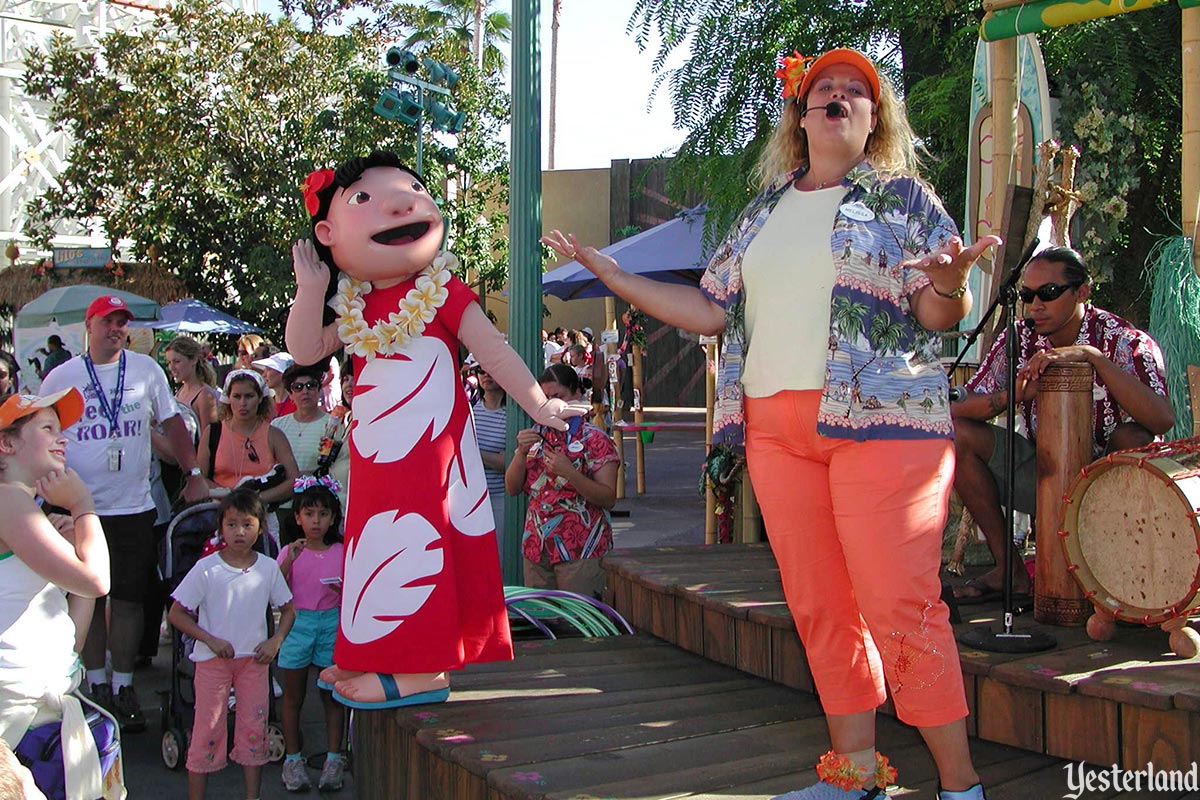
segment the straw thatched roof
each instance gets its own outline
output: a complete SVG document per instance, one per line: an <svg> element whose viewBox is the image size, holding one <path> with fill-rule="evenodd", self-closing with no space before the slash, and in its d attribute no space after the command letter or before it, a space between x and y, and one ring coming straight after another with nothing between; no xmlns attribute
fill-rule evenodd
<svg viewBox="0 0 1200 800"><path fill-rule="evenodd" d="M185 283L175 274L150 263L120 263L113 269L45 269L38 265L19 264L0 270L0 305L16 311L51 288L85 283L122 289L153 300L162 305L187 296Z"/></svg>

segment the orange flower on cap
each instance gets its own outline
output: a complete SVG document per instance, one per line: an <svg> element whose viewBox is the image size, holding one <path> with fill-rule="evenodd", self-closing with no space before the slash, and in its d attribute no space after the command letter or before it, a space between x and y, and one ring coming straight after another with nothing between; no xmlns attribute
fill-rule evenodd
<svg viewBox="0 0 1200 800"><path fill-rule="evenodd" d="M304 197L305 208L310 217L317 215L320 205L319 193L334 182L334 171L330 169L323 169L310 173L303 184L299 187Z"/></svg>
<svg viewBox="0 0 1200 800"><path fill-rule="evenodd" d="M782 98L786 99L794 97L799 98L799 89L809 68L816 59L812 57L804 57L798 51L794 51L793 56L784 57L780 59L781 65L774 75L783 82Z"/></svg>

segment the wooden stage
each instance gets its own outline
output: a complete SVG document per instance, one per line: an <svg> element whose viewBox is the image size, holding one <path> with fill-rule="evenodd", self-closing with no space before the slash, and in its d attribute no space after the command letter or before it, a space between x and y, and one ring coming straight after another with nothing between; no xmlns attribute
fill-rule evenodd
<svg viewBox="0 0 1200 800"><path fill-rule="evenodd" d="M384 712L357 712L353 722L358 797L419 800L479 800L762 799L815 782L812 766L829 744L801 646L783 602L777 571L767 545L749 544L619 550L605 559L614 604L642 634L610 638L518 641L516 661L473 666L454 677L450 702ZM973 755L992 800L1059 798L1069 792L1064 766L1083 759L1105 770L1115 763L1130 769L1189 769L1200 756L1200 661L1184 662L1168 653L1164 632L1123 626L1114 642L1092 643L1082 629L1045 628L1060 640L1056 649L1030 656L961 652L968 693ZM878 746L900 770L895 797L934 799L936 771L916 732L881 714ZM1200 792L1082 792L1080 798L1200 799Z"/></svg>

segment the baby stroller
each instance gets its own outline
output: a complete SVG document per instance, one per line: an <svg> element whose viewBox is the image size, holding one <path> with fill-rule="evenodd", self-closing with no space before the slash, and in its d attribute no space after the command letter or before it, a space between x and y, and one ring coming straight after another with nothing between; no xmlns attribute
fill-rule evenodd
<svg viewBox="0 0 1200 800"><path fill-rule="evenodd" d="M194 687L194 665L190 658L195 641L172 627L171 636L171 681L169 690L160 691L160 727L162 732L161 755L167 769L176 770L184 766L192 726L195 700ZM211 500L186 507L177 513L169 524L160 553L160 566L171 593L203 555L206 546L219 529L219 501ZM269 705L267 735L270 761L282 761L285 754L284 742L273 691L268 691ZM261 535L255 545L255 550L270 558L277 556L277 549L269 536ZM268 631L274 631L274 616L268 612ZM232 712L228 721L232 728L233 718ZM236 714L236 703L230 709ZM274 683L273 666L270 680Z"/></svg>

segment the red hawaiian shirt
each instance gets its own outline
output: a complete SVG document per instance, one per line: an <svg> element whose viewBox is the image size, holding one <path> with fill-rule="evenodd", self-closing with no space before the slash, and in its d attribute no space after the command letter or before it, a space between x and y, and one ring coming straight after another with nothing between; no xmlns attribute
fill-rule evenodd
<svg viewBox="0 0 1200 800"><path fill-rule="evenodd" d="M524 489L529 499L522 541L523 556L531 561L539 562L546 551L552 564L585 558L600 558L612 548L612 531L609 512L588 502L563 478L556 479L545 469L540 445L533 447L526 457L526 479ZM547 440L562 446L578 470L589 477L594 477L602 466L618 461L614 442L602 429L590 424L584 424L575 435L552 431L546 433Z"/></svg>
<svg viewBox="0 0 1200 800"><path fill-rule="evenodd" d="M1094 346L1123 370L1134 375L1157 394L1167 397L1164 359L1158 344L1147 334L1115 314L1089 305L1085 307L1084 317L1075 344ZM1097 374L1094 385L1093 434L1093 458L1103 455L1110 435L1119 423L1132 421L1131 417L1121 409ZM1007 329L997 339L975 374L966 384L972 392L985 393L998 391L1007 386ZM1026 327L1020 326L1018 350L1018 369L1024 366L1035 352L1054 348L1049 340ZM1031 438L1036 437L1037 425L1036 400L1023 403L1021 409L1026 428Z"/></svg>

